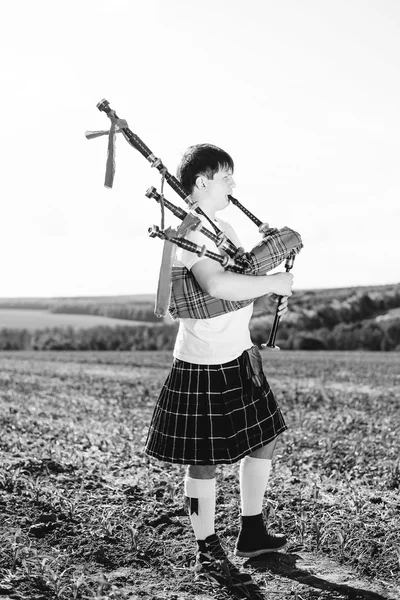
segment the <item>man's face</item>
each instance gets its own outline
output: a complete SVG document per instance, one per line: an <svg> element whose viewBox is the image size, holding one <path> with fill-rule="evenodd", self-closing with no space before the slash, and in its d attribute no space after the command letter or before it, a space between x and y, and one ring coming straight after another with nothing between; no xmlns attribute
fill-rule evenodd
<svg viewBox="0 0 400 600"><path fill-rule="evenodd" d="M217 172L211 180L207 179L207 191L209 196L213 198L217 207L216 210L220 210L228 206L229 202L228 195L232 194L232 190L236 185L234 180L232 171L229 169L222 169Z"/></svg>

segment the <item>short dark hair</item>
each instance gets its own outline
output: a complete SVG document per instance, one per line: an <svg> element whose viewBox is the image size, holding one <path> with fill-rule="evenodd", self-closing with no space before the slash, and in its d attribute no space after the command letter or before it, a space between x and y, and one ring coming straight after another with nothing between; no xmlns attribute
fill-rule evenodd
<svg viewBox="0 0 400 600"><path fill-rule="evenodd" d="M196 180L199 175L203 175L211 180L219 170L228 169L234 170L234 162L230 155L219 147L209 144L198 144L189 147L185 152L177 168L177 176L185 190L188 194L192 193Z"/></svg>

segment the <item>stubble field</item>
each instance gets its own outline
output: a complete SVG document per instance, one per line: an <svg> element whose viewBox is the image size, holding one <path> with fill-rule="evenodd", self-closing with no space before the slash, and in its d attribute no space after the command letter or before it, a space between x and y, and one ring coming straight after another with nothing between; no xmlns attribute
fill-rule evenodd
<svg viewBox="0 0 400 600"><path fill-rule="evenodd" d="M0 358L0 598L20 600L136 599L206 600L239 597L241 591L218 587L210 582L195 582L191 570L195 546L183 498L183 468L150 461L142 451L153 407L171 362L171 352L78 352L50 353L3 352ZM289 427L278 443L264 511L272 530L285 532L290 540L285 552L245 563L232 555L239 522L239 495L237 465L218 468L217 531L233 562L250 571L256 583L246 597L296 600L362 598L373 600L400 598L400 425L399 406L400 362L398 353L263 352L264 370L281 406Z"/></svg>

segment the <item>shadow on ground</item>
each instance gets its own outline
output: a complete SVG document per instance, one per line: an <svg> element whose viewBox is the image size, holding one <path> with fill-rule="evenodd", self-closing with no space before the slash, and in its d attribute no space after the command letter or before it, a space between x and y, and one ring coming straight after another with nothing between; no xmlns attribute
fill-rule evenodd
<svg viewBox="0 0 400 600"><path fill-rule="evenodd" d="M329 592L341 595L350 600L394 600L395 596L387 595L386 590L378 590L374 584L359 579L350 571L328 560L319 560L312 556L305 553L303 555L295 554L270 553L259 557L250 559L246 562L246 566L252 568L259 573L267 572L291 579L301 584Z"/></svg>

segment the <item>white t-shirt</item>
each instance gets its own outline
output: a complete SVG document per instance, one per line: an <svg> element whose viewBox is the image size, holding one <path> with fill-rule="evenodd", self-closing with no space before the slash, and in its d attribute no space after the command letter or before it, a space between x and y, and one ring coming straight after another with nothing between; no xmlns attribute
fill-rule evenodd
<svg viewBox="0 0 400 600"><path fill-rule="evenodd" d="M249 324L253 310L253 303L243 308L216 317L205 319L197 319L181 318L178 332L173 353L174 357L184 361L196 364L223 364L236 358L253 345L250 335ZM198 261L206 259L199 257L194 253L178 248L175 260L175 266L184 266L190 270ZM191 231L185 237L202 246L206 245L207 249L217 253L220 251L211 240L198 231ZM229 224L217 218L216 223L218 227L226 233L229 239L239 247L240 242L235 232ZM211 230L211 226L204 217L200 217L207 229Z"/></svg>

